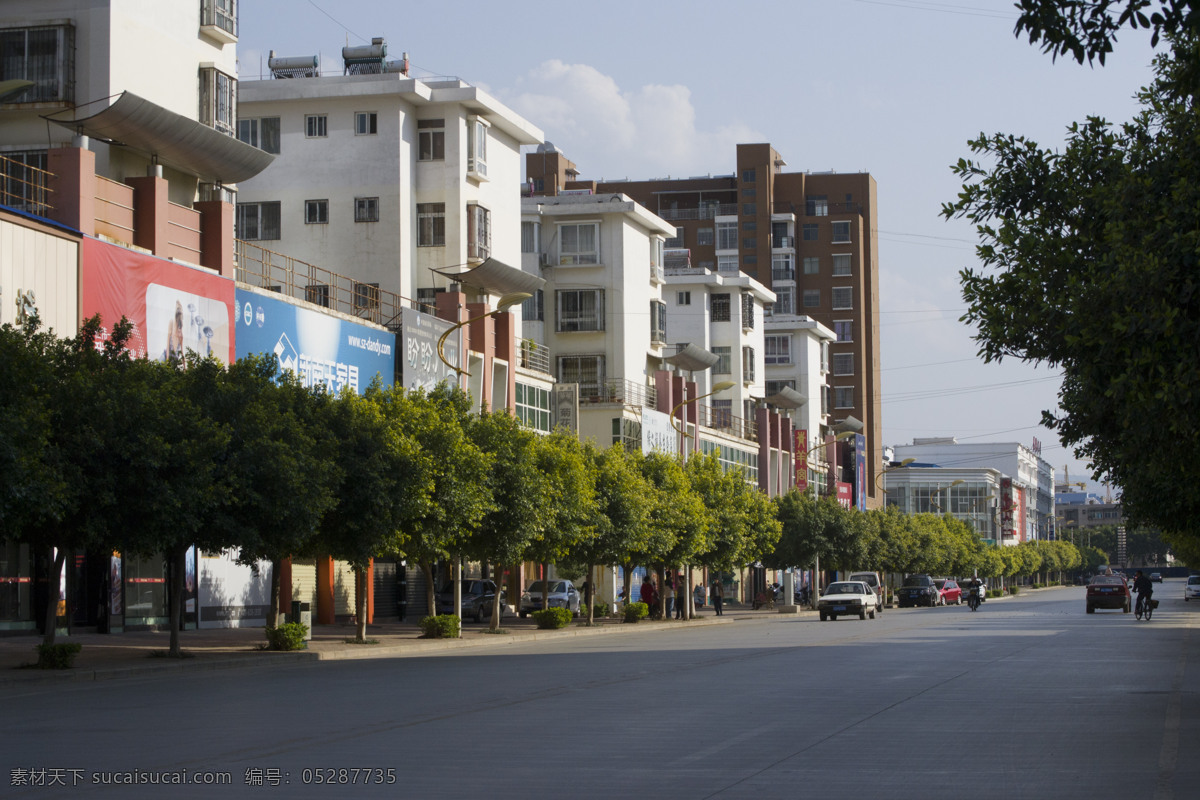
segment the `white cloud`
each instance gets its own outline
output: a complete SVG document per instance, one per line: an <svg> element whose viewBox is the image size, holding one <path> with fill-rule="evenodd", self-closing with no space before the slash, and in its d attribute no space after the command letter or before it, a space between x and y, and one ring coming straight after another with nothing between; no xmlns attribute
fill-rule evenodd
<svg viewBox="0 0 1200 800"><path fill-rule="evenodd" d="M764 139L748 127L737 123L705 129L698 119L690 90L687 86L652 84L625 90L610 76L589 65L547 61L518 81L512 91L500 93L501 99L544 131L545 136L577 164L584 179L648 178L668 175L681 176L713 171L715 165L727 165L732 172L736 143Z"/></svg>

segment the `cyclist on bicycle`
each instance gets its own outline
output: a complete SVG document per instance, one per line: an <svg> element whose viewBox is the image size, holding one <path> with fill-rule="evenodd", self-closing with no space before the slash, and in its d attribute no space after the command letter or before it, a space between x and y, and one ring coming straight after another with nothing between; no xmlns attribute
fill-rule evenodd
<svg viewBox="0 0 1200 800"><path fill-rule="evenodd" d="M1153 587L1152 583L1148 577L1144 575L1142 571L1138 569L1133 584L1133 590L1137 595L1137 606L1144 607L1143 604L1149 602L1153 593Z"/></svg>

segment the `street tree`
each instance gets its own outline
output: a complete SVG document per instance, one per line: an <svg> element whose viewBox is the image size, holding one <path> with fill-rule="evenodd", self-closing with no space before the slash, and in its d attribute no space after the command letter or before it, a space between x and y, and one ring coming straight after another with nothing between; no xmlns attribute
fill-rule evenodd
<svg viewBox="0 0 1200 800"><path fill-rule="evenodd" d="M974 222L982 242L976 249L984 269L962 271L961 279L968 310L963 319L976 327L979 352L986 362L1013 357L1063 370L1057 409L1044 411L1043 422L1092 467L1094 478L1108 476L1122 489L1123 509L1129 521L1200 537L1200 368L1200 361L1180 355L1193 352L1200 337L1200 282L1197 278L1196 231L1200 229L1200 158L1195 157L1200 125L1195 99L1200 85L1200 44L1181 34L1171 40L1172 51L1155 59L1155 82L1139 94L1142 110L1134 120L1118 127L1096 118L1072 125L1063 152L1051 152L1020 136L984 134L969 144L979 160L960 160L954 170L964 183L958 200L943 207L944 216Z"/></svg>
<svg viewBox="0 0 1200 800"><path fill-rule="evenodd" d="M656 567L659 575L659 612L665 615L665 597L661 589L666 578L665 567L669 564L674 565L672 557L696 551L698 545L702 545L708 526L705 505L694 489L678 457L653 451L642 459L641 467L652 491L648 527L649 534L642 551L634 557L648 568ZM632 575L635 563L626 565L626 576ZM627 586L627 591L632 592L632 586Z"/></svg>
<svg viewBox="0 0 1200 800"><path fill-rule="evenodd" d="M1187 32L1200 33L1200 11L1189 0L1058 0L1020 0L1017 4L1021 11L1014 30L1016 35L1027 34L1032 45L1041 43L1042 50L1053 56L1070 56L1080 63L1098 61L1103 66L1107 54L1111 52L1119 31L1127 26L1131 29L1146 28L1152 31L1151 44L1156 47L1161 37Z"/></svg>

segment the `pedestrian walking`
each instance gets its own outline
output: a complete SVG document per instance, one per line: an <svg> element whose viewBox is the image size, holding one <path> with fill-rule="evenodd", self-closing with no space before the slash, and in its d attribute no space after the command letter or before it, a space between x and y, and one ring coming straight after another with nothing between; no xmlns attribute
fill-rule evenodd
<svg viewBox="0 0 1200 800"><path fill-rule="evenodd" d="M716 616L723 616L723 591L720 577L713 578L713 599Z"/></svg>
<svg viewBox="0 0 1200 800"><path fill-rule="evenodd" d="M640 598L641 602L646 603L649 608L649 614L653 616L657 607L658 594L648 575L644 579L641 588Z"/></svg>
<svg viewBox="0 0 1200 800"><path fill-rule="evenodd" d="M674 582L672 578L666 578L664 581L663 592L662 594L665 606L665 619L669 620L672 616L674 608L674 601L675 595Z"/></svg>
<svg viewBox="0 0 1200 800"><path fill-rule="evenodd" d="M694 589L693 596L695 613L698 615L699 609L705 605L705 588L702 582L698 582Z"/></svg>

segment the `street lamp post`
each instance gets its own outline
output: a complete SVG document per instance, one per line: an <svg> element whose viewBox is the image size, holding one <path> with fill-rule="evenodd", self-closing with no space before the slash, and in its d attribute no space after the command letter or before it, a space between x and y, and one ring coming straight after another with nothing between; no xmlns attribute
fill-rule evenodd
<svg viewBox="0 0 1200 800"><path fill-rule="evenodd" d="M437 353L440 359L454 370L459 377L465 374L470 376L469 372L461 366L451 363L444 355L445 344L450 335L469 325L492 316L505 312L510 307L532 296L531 294L523 292L518 292L501 296L496 309L473 318L457 322L443 333L437 342ZM464 353L460 341L459 354L460 365L463 360Z"/></svg>

